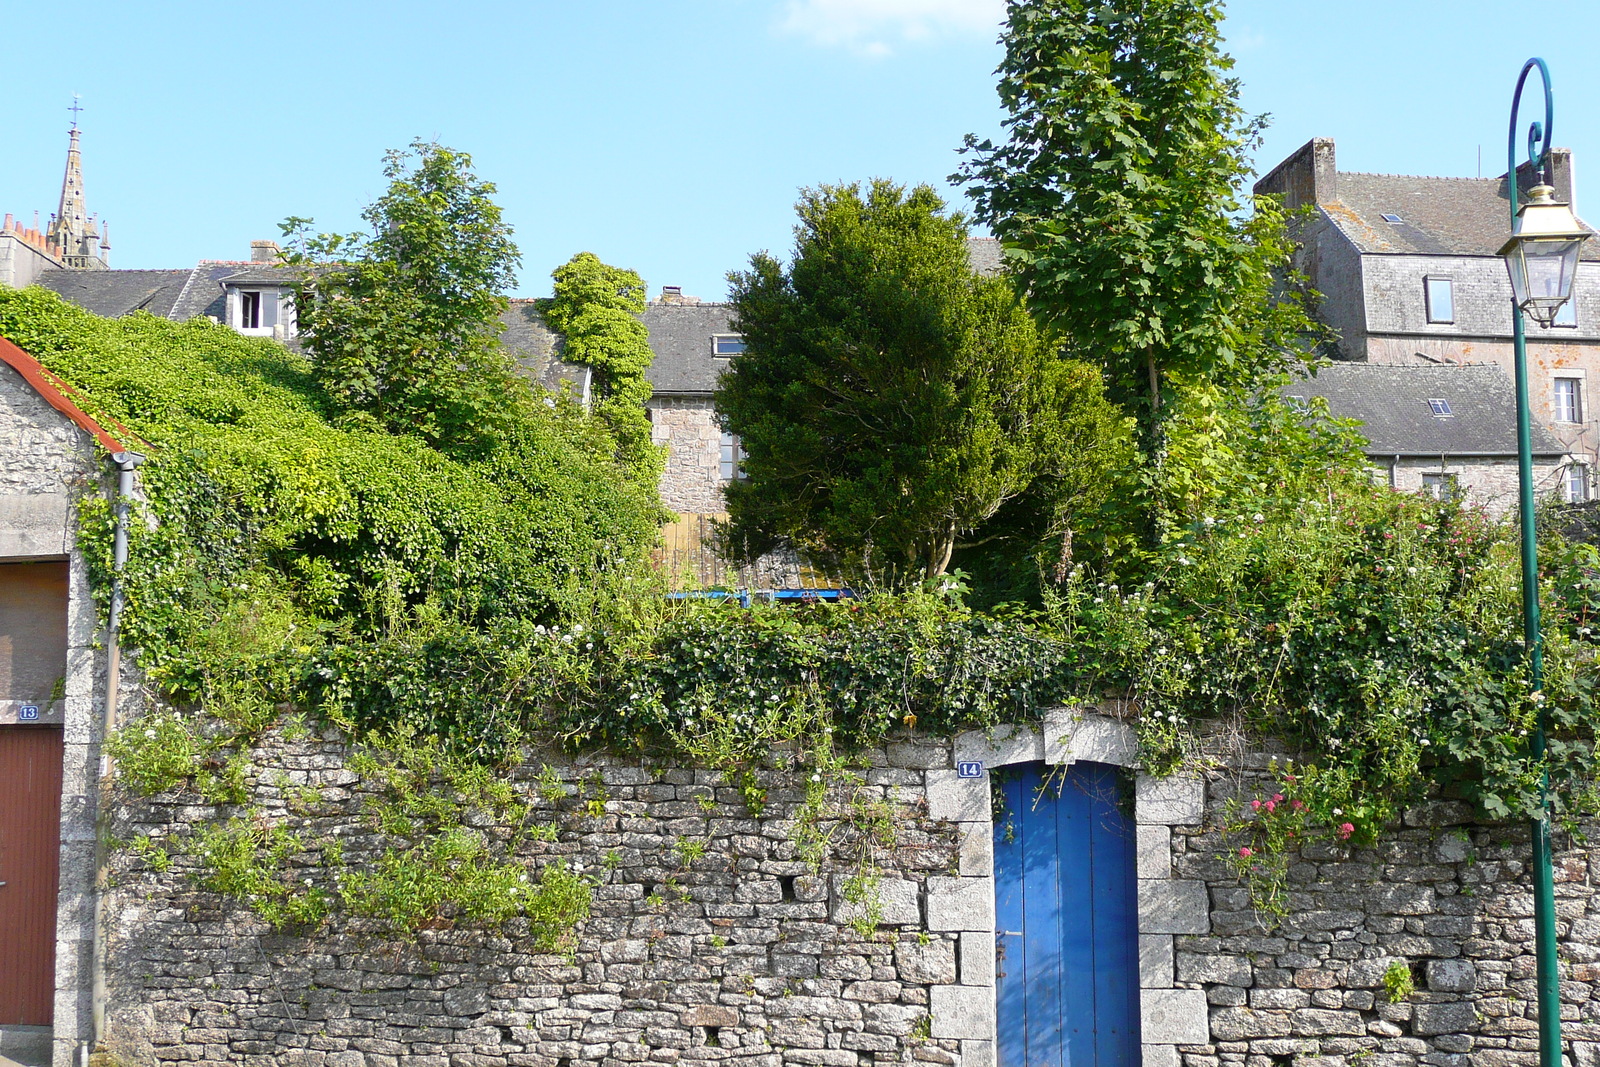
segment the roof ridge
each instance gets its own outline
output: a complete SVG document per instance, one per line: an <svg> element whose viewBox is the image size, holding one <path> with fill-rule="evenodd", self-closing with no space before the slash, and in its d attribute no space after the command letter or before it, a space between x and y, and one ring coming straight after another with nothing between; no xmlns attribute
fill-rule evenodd
<svg viewBox="0 0 1600 1067"><path fill-rule="evenodd" d="M200 272L201 268L197 266L190 270L189 274L168 312L167 317L173 321L180 321L174 317L183 303Z"/></svg>
<svg viewBox="0 0 1600 1067"><path fill-rule="evenodd" d="M1360 176L1406 178L1415 179L1420 178L1429 180L1473 182L1500 182L1504 176L1497 176L1489 178L1442 175L1422 175L1391 172L1372 172L1344 171L1336 171L1336 176Z"/></svg>

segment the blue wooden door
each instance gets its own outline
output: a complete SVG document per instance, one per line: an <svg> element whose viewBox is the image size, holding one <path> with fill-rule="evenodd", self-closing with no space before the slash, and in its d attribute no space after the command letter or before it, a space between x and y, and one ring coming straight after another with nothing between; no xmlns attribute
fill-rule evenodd
<svg viewBox="0 0 1600 1067"><path fill-rule="evenodd" d="M1006 768L1002 784L1006 811L997 814L995 827L998 1041L1000 1067L1138 1067L1140 1058L1136 889L1133 824L1120 801L1123 792L1117 767L1081 762L1065 768L1031 764Z"/></svg>

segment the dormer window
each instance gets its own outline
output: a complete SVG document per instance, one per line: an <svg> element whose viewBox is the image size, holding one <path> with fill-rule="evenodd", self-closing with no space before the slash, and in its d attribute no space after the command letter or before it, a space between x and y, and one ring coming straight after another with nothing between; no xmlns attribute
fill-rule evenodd
<svg viewBox="0 0 1600 1067"><path fill-rule="evenodd" d="M240 291L240 329L259 329L261 325L261 291Z"/></svg>
<svg viewBox="0 0 1600 1067"><path fill-rule="evenodd" d="M735 334L719 334L713 336L713 354L719 358L730 358L735 355L742 354L746 349L746 345L741 335Z"/></svg>

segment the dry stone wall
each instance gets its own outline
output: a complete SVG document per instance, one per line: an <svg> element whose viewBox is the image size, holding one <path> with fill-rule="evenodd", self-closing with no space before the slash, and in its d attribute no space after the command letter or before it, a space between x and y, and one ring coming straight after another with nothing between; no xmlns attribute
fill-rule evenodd
<svg viewBox="0 0 1600 1067"><path fill-rule="evenodd" d="M796 819L807 780L792 769L757 772L768 802L758 815L719 773L602 757L559 764L568 795L556 803L540 799L539 761L520 769L519 788L558 829L555 840L524 844L531 862L567 861L595 879L593 910L568 952L539 951L523 919L491 932L441 923L404 939L344 918L311 935L273 932L238 904L195 886L196 859L177 846L165 872L121 852L111 899L110 1048L124 1063L291 1064L306 1067L571 1067L735 1062L750 1067L863 1067L894 1063L989 1067L996 1064L990 774L1012 762L1128 761L1134 754L1126 728L1108 718L1053 713L1043 724L941 741L907 737L865 757L859 781L833 780L828 807L837 847L819 870L801 859ZM1135 776L1143 1059L1148 1067L1530 1067L1536 1062L1531 915L1525 828L1474 824L1466 807L1445 800L1419 804L1373 849L1316 843L1290 858L1288 918L1276 925L1260 916L1223 856L1239 844L1222 830L1229 800L1268 795L1278 787L1270 754L1220 755L1196 774L1164 780ZM334 743L273 741L254 755L257 819L274 823L314 817L358 859L376 831L354 813L362 788ZM1600 1064L1600 902L1591 887L1590 852L1570 842L1557 856L1566 1029L1576 1067ZM112 832L170 842L229 813L175 792L121 807ZM859 843L845 813L857 802L893 812L894 842L871 852L875 884L861 897ZM1415 992L1392 1001L1383 979L1396 961L1414 977ZM307 787L319 791L322 815L295 817ZM957 762L984 761L982 778L962 778ZM681 841L705 845L686 860Z"/></svg>

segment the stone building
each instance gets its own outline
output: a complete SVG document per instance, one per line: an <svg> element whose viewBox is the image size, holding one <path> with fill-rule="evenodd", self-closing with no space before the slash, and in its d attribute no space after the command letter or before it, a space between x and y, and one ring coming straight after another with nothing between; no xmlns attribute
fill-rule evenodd
<svg viewBox="0 0 1600 1067"><path fill-rule="evenodd" d="M1510 233L1507 178L1450 178L1338 172L1333 140L1316 137L1255 183L1255 192L1282 195L1287 207L1312 211L1300 234L1300 265L1322 298L1319 317L1336 331L1339 358L1378 364L1427 365L1495 364L1512 375L1511 289L1504 263L1496 253ZM1588 372L1600 373L1600 248L1592 242L1583 252L1573 297L1550 329L1527 321L1531 411L1585 470L1558 486L1571 499L1588 499L1593 490L1589 472L1600 458L1600 423L1591 411ZM1551 149L1546 178L1561 202L1573 202L1573 164L1569 149ZM1536 183L1525 166L1516 174L1522 190Z"/></svg>
<svg viewBox="0 0 1600 1067"><path fill-rule="evenodd" d="M98 759L102 724L117 714L115 697L107 690L106 634L98 625L83 553L77 545L76 504L84 494L111 491L111 469L137 465L124 442L83 413L69 389L10 343L0 338L0 784L0 990L0 1062L51 1063L70 1067L92 1031ZM97 454L97 446L113 456L112 463Z"/></svg>
<svg viewBox="0 0 1600 1067"><path fill-rule="evenodd" d="M1491 364L1436 365L1335 362L1310 379L1284 388L1291 398L1324 397L1331 415L1359 420L1372 470L1390 487L1445 497L1465 496L1497 514L1516 509L1519 477L1514 385L1501 368ZM1581 499L1588 472L1541 423L1534 421L1532 434L1536 491Z"/></svg>

